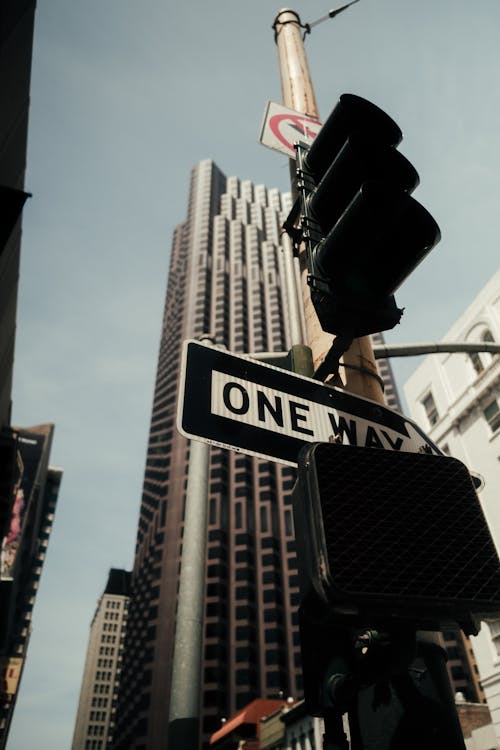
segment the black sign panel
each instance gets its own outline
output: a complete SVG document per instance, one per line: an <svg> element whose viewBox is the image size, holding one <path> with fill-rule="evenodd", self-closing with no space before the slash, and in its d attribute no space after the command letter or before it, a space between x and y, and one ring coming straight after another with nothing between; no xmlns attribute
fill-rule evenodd
<svg viewBox="0 0 500 750"><path fill-rule="evenodd" d="M414 422L394 411L375 402L287 371L195 341L186 341L184 345L180 395L178 409L178 429L184 436L290 465L296 465L299 451L306 443L336 441L345 444L382 448L388 450L416 452L426 450L438 454L442 453Z"/></svg>

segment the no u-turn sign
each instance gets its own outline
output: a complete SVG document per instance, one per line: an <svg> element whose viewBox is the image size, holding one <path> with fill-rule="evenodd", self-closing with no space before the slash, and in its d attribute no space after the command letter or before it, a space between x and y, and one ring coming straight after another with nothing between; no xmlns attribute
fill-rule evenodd
<svg viewBox="0 0 500 750"><path fill-rule="evenodd" d="M269 101L266 106L259 139L261 144L285 154L292 159L296 158L294 143L301 141L310 145L323 125L316 119L273 102Z"/></svg>

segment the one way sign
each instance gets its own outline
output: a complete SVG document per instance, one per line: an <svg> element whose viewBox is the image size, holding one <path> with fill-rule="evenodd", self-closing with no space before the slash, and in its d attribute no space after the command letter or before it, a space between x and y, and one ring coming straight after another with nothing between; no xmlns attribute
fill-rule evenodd
<svg viewBox="0 0 500 750"><path fill-rule="evenodd" d="M394 411L371 400L359 397L299 375L195 341L189 340L184 343L181 377L181 390L178 407L178 430L187 437L199 439L208 443L290 465L296 465L300 448L308 442L324 442L335 440L345 444L373 447L396 451L442 453L414 422Z"/></svg>

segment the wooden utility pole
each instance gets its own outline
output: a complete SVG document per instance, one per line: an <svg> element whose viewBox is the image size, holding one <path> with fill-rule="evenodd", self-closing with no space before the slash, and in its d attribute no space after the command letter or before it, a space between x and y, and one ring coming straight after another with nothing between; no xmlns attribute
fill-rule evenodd
<svg viewBox="0 0 500 750"><path fill-rule="evenodd" d="M303 32L299 16L294 10L284 9L277 14L274 24L275 34L278 51L283 101L284 105L301 113L319 119L319 114L303 41ZM371 344L370 338L366 336L354 340L351 346L344 355L342 361L344 367L341 375L347 391L369 398L380 403L385 403L384 397ZM311 348L314 370L318 367L331 347L332 336L322 330L312 303L308 284L304 246L299 257L301 272L302 293L306 326L307 344ZM291 172L295 176L295 162L291 162Z"/></svg>

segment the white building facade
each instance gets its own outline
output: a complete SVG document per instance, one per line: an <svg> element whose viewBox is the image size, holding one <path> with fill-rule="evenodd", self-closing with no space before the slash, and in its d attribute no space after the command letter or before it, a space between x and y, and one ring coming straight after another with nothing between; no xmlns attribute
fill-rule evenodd
<svg viewBox="0 0 500 750"><path fill-rule="evenodd" d="M471 471L479 473L486 483L479 495L483 509L498 550L500 550L500 355L489 354L443 353L428 356L408 380L404 388L411 418L418 422L443 451L463 461ZM500 268L443 338L443 342L500 342ZM472 639L481 681L490 710L499 748L500 744L500 619L482 625L480 635Z"/></svg>
<svg viewBox="0 0 500 750"><path fill-rule="evenodd" d="M120 678L124 635L128 612L130 573L120 569L111 569L105 591L99 599L94 617L92 621L72 744L72 750L105 750L111 746L116 708L116 695Z"/></svg>

